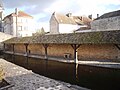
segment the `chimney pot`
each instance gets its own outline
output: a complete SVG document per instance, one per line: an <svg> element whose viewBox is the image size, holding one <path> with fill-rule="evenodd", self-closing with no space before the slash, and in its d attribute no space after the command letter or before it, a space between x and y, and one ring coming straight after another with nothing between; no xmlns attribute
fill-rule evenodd
<svg viewBox="0 0 120 90"><path fill-rule="evenodd" d="M68 13L67 15L66 13L66 16L71 17L72 15L72 13Z"/></svg>
<svg viewBox="0 0 120 90"><path fill-rule="evenodd" d="M18 8L15 8L15 14L18 15Z"/></svg>
<svg viewBox="0 0 120 90"><path fill-rule="evenodd" d="M99 14L97 14L97 19L99 16Z"/></svg>

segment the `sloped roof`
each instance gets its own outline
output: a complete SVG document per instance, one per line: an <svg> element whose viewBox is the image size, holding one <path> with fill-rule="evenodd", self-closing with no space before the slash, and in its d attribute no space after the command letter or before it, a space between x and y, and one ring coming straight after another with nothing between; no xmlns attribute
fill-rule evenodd
<svg viewBox="0 0 120 90"><path fill-rule="evenodd" d="M16 17L15 16L21 17L32 18L33 18L33 17L22 11L18 11L18 15L17 15L14 13L12 13L6 16L6 17L3 19L8 18L12 16Z"/></svg>
<svg viewBox="0 0 120 90"><path fill-rule="evenodd" d="M112 12L106 13L97 18L96 20L101 19L113 17L120 16L120 10L116 10L118 11L114 11Z"/></svg>
<svg viewBox="0 0 120 90"><path fill-rule="evenodd" d="M91 23L92 21L93 20L85 16L82 16L82 22L86 25L90 25L90 21Z"/></svg>
<svg viewBox="0 0 120 90"><path fill-rule="evenodd" d="M69 17L65 15L54 12L53 14L58 22L58 23L63 24L75 24L73 25L79 24L80 25L84 23L80 20L80 18L76 16L77 17L73 16L75 17L71 16L69 16Z"/></svg>
<svg viewBox="0 0 120 90"><path fill-rule="evenodd" d="M71 18L65 15L56 13L54 12L53 14L58 22L58 23L62 24L60 23L65 24L76 24L76 22Z"/></svg>
<svg viewBox="0 0 120 90"><path fill-rule="evenodd" d="M93 21L91 19L85 16L69 16L61 14L54 12L53 14L58 22L58 23L63 24L73 24L77 25L76 24L81 25L85 24L83 25L88 25L89 26L91 21Z"/></svg>
<svg viewBox="0 0 120 90"><path fill-rule="evenodd" d="M120 44L120 30L116 31L104 31L88 32L75 33L65 34L61 34L49 35L45 35L35 36L29 37L17 38L13 38L6 41L4 43L8 44L17 43L27 43L32 44L32 43L36 44L40 43L38 44Z"/></svg>
<svg viewBox="0 0 120 90"><path fill-rule="evenodd" d="M18 17L27 17L34 18L30 15L29 15L26 13L22 11L18 11Z"/></svg>

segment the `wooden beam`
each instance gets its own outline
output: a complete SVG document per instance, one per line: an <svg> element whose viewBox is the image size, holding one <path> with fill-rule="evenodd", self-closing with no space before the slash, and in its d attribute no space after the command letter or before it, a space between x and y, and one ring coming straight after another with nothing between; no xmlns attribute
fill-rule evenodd
<svg viewBox="0 0 120 90"><path fill-rule="evenodd" d="M26 53L25 51L27 58L28 56L28 43L23 44L25 45L25 49Z"/></svg>
<svg viewBox="0 0 120 90"><path fill-rule="evenodd" d="M12 49L14 55L14 45L16 44L12 44Z"/></svg>
<svg viewBox="0 0 120 90"><path fill-rule="evenodd" d="M47 49L49 45L47 44L43 44L43 46L45 50L45 59L48 59Z"/></svg>
<svg viewBox="0 0 120 90"><path fill-rule="evenodd" d="M75 46L77 50L79 48L81 44L76 45L78 44L71 44L71 45L74 50Z"/></svg>
<svg viewBox="0 0 120 90"><path fill-rule="evenodd" d="M5 48L6 44L4 42L3 46L3 50L5 53Z"/></svg>
<svg viewBox="0 0 120 90"><path fill-rule="evenodd" d="M120 46L117 44L114 45L120 50Z"/></svg>

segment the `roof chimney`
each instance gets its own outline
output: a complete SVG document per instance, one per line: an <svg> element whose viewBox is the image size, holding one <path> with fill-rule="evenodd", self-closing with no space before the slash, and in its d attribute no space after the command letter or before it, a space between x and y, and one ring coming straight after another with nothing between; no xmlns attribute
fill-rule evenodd
<svg viewBox="0 0 120 90"><path fill-rule="evenodd" d="M99 16L99 14L97 14L97 19Z"/></svg>
<svg viewBox="0 0 120 90"><path fill-rule="evenodd" d="M92 14L88 16L91 20L92 18Z"/></svg>
<svg viewBox="0 0 120 90"><path fill-rule="evenodd" d="M18 15L18 8L15 8L15 14Z"/></svg>
<svg viewBox="0 0 120 90"><path fill-rule="evenodd" d="M72 15L72 13L68 13L67 15L66 13L66 16L71 17Z"/></svg>

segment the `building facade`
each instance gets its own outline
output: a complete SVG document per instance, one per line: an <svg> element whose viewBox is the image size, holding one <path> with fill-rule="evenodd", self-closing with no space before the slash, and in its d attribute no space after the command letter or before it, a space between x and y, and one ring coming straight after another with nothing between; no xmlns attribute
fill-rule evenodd
<svg viewBox="0 0 120 90"><path fill-rule="evenodd" d="M19 37L32 36L33 33L35 33L35 26L34 28L35 23L32 16L29 15L22 11L18 11L16 8L15 13L13 13L5 17L3 20L4 21L3 26L4 27L3 30L4 33L12 35L15 37Z"/></svg>
<svg viewBox="0 0 120 90"><path fill-rule="evenodd" d="M54 12L51 17L50 22L50 34L54 34L67 33L72 33L78 29L82 27L87 27L88 25L88 23L86 23L86 20L89 21L89 24L92 20L91 19L86 17L80 16L72 16L71 13L69 13L65 15L56 13L57 12Z"/></svg>
<svg viewBox="0 0 120 90"><path fill-rule="evenodd" d="M120 10L116 11L114 11L112 12L106 13L96 19L92 22L91 23L91 29L94 31L105 31L109 30L107 31L112 30L120 30Z"/></svg>

